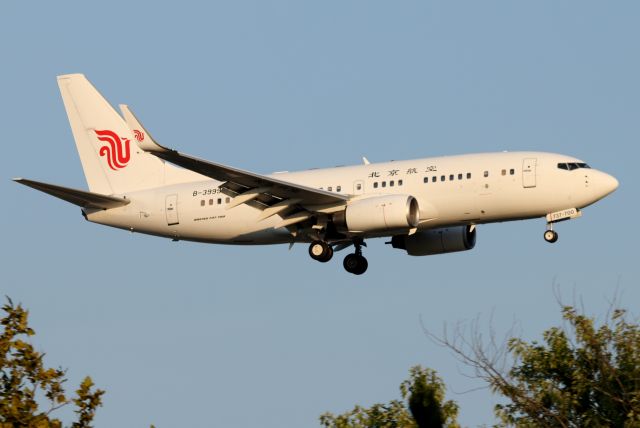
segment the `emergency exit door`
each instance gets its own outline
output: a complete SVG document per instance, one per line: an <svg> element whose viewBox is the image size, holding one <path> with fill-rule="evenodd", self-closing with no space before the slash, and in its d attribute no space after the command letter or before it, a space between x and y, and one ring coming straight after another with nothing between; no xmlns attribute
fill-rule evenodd
<svg viewBox="0 0 640 428"><path fill-rule="evenodd" d="M167 195L166 200L166 216L167 222L169 226L179 224L178 212L177 207L177 202L178 194L170 194L172 195Z"/></svg>
<svg viewBox="0 0 640 428"><path fill-rule="evenodd" d="M523 188L531 188L536 187L536 174L537 158L527 158L523 160L522 178L523 180Z"/></svg>

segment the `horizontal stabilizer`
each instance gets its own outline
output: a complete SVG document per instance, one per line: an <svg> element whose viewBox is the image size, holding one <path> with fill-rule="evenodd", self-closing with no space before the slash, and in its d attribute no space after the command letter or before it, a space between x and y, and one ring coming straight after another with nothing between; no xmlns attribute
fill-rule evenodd
<svg viewBox="0 0 640 428"><path fill-rule="evenodd" d="M130 200L122 198L68 188L56 185L20 178L15 178L14 181L64 200L84 208L103 209L107 209L119 207L129 204Z"/></svg>

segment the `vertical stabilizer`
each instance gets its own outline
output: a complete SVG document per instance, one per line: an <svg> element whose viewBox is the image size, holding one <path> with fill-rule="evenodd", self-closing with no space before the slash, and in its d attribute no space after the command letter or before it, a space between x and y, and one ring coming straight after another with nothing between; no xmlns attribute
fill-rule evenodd
<svg viewBox="0 0 640 428"><path fill-rule="evenodd" d="M135 137L123 119L82 74L58 75L58 83L86 178L90 191L103 194L120 194L162 185L164 181L164 163L159 159L139 149L134 140Z"/></svg>

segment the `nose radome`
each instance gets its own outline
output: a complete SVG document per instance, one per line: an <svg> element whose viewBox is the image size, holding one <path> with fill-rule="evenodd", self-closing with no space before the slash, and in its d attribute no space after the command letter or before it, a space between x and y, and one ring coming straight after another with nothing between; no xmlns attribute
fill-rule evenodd
<svg viewBox="0 0 640 428"><path fill-rule="evenodd" d="M604 173L603 174L603 181L604 187L607 192L607 194L611 193L616 190L619 186L619 183L617 179L611 175Z"/></svg>
<svg viewBox="0 0 640 428"><path fill-rule="evenodd" d="M596 193L599 198L603 198L613 192L618 188L619 184L618 180L614 177L604 172L598 171L594 181Z"/></svg>

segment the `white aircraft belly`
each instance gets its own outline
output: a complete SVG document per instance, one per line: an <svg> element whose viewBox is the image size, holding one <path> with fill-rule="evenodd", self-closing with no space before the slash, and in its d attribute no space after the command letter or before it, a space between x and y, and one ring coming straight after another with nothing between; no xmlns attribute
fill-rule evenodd
<svg viewBox="0 0 640 428"><path fill-rule="evenodd" d="M87 219L93 222L136 232L178 239L202 242L239 244L244 243L279 243L292 241L288 230L272 228L280 221L278 216L259 221L260 210L244 205L226 211L225 205L208 205L208 197L204 208L199 204L200 198L196 200L186 192L178 193L177 209L179 223L171 225L167 224L166 195L172 193L171 188L165 193L131 195L131 204L117 209L92 211L87 211ZM151 204L143 203L152 200Z"/></svg>

